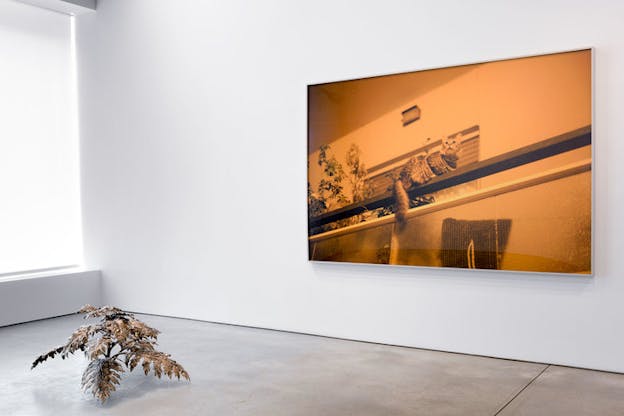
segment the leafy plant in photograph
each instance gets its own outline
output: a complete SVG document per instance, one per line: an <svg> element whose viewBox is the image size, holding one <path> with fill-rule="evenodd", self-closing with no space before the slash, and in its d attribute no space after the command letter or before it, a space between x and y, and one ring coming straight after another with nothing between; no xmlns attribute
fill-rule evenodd
<svg viewBox="0 0 624 416"><path fill-rule="evenodd" d="M361 150L356 144L352 144L345 155L346 169L332 153L330 145L326 145L320 147L317 164L322 168L323 175L315 193L308 181L308 204L309 216L314 217L349 204L363 201L371 197L373 192L367 182L367 170L361 159ZM365 215L360 214L353 217L337 221L311 230L312 234L357 223L365 220ZM350 185L351 197L347 196ZM348 184L346 190L344 183Z"/></svg>
<svg viewBox="0 0 624 416"><path fill-rule="evenodd" d="M345 177L345 172L342 165L330 151L330 145L324 145L320 147L317 164L322 168L323 176L318 185L316 192L313 191L308 181L308 211L311 218L348 204L350 201L344 192L343 181ZM330 223L310 230L311 235L341 226L335 223Z"/></svg>
<svg viewBox="0 0 624 416"><path fill-rule="evenodd" d="M329 209L349 203L349 200L344 193L344 187L342 183L345 176L345 173L342 165L333 154L329 155L330 145L324 145L320 147L318 165L322 167L324 176L319 183L318 190L318 194L321 200L325 201L326 209Z"/></svg>
<svg viewBox="0 0 624 416"><path fill-rule="evenodd" d="M355 144L352 143L346 155L346 163L348 167L348 179L351 185L352 193L352 202L356 203L364 200L372 196L372 190L366 181L367 177L367 170L364 163L361 160L361 149Z"/></svg>
<svg viewBox="0 0 624 416"><path fill-rule="evenodd" d="M140 365L146 375L151 372L160 379L164 375L171 378L191 380L185 369L167 354L156 350L157 338L160 332L137 319L132 314L110 306L98 308L90 305L85 305L77 313L85 314L85 318L101 318L98 323L81 326L70 336L66 344L37 357L32 364L31 369L50 358L54 358L58 355L63 359L81 350L90 361L82 376L82 387L84 391L89 391L102 402L109 398L121 381L121 374L127 370L131 371Z"/></svg>

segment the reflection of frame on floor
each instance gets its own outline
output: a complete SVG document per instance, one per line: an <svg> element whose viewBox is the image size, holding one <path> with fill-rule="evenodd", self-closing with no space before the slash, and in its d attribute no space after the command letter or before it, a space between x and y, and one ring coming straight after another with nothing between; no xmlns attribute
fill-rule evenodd
<svg viewBox="0 0 624 416"><path fill-rule="evenodd" d="M591 273L591 50L573 52L320 85L309 86L309 240L311 260L573 273ZM419 102L419 117L404 123L393 109L411 100ZM438 140L428 139L441 127L471 119L480 123L460 128ZM333 105L320 107L325 96L333 97ZM501 100L499 90L506 91L515 98ZM565 83L551 84L556 77L567 79ZM539 131L560 133L538 136ZM528 100L544 96L541 101ZM435 87L427 90L427 82ZM326 126L335 124L334 131Z"/></svg>

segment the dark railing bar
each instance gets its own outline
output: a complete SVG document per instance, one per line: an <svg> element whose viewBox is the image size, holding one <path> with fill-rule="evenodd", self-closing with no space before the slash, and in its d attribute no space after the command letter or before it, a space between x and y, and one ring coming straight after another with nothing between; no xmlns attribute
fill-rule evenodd
<svg viewBox="0 0 624 416"><path fill-rule="evenodd" d="M424 195L481 178L562 153L586 146L591 144L591 126L586 126L500 155L459 168L454 171L435 178L427 183L412 189L408 192L411 198ZM310 228L315 227L360 214L366 211L388 206L394 203L392 192L386 192L381 195L359 203L349 205L339 209L309 219Z"/></svg>

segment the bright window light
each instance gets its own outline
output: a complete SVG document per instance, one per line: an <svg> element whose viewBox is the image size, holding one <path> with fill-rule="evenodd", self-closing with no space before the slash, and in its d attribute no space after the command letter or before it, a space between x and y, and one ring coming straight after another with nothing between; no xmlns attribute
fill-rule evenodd
<svg viewBox="0 0 624 416"><path fill-rule="evenodd" d="M79 174L79 146L77 134L76 85L73 27L73 17L13 1L0 1L0 276L12 273L78 265L82 262Z"/></svg>

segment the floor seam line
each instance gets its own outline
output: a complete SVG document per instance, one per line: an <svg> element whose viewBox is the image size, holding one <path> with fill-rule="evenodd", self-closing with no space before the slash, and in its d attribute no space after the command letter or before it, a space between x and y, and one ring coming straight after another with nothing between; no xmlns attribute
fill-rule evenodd
<svg viewBox="0 0 624 416"><path fill-rule="evenodd" d="M547 369L551 367L551 365L549 364L543 369L534 377L521 389L510 399L492 416L497 416L506 408L521 394L543 374Z"/></svg>

